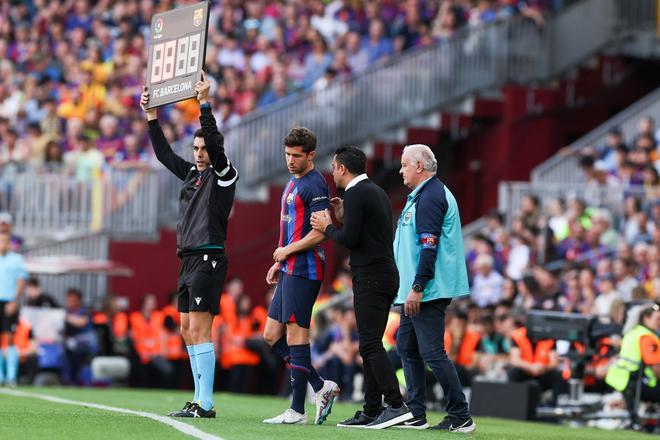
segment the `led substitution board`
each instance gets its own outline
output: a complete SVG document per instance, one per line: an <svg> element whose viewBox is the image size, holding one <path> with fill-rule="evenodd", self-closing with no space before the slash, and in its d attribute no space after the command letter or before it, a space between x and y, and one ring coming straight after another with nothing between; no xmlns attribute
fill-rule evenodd
<svg viewBox="0 0 660 440"><path fill-rule="evenodd" d="M146 85L150 96L148 108L152 108L194 97L194 85L200 79L205 56L209 15L209 2L206 1L158 14L153 16L151 26L151 36L149 48Z"/></svg>

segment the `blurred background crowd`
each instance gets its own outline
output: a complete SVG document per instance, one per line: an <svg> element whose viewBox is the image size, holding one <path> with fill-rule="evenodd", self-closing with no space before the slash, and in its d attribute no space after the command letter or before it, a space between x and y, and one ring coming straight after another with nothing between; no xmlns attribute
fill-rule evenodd
<svg viewBox="0 0 660 440"><path fill-rule="evenodd" d="M0 1L0 168L6 177L29 166L40 172L66 172L84 180L102 171L105 166L139 167L152 162L152 154L138 101L143 85L151 18L156 13L173 9L172 0L104 0L93 2L86 0ZM559 7L566 1L534 0L406 0L332 1L310 0L223 0L213 5L211 11L205 67L212 81L213 106L220 130L236 123L247 114L284 99L295 91L324 89L330 81L350 80L351 76L404 52L448 38L462 27L473 26L521 15L543 27L543 13ZM198 107L193 99L163 108L159 117L169 142L192 135L198 121Z"/></svg>

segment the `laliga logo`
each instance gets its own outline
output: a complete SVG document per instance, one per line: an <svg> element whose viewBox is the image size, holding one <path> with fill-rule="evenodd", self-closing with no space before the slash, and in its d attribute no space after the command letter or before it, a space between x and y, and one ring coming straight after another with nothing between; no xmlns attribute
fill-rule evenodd
<svg viewBox="0 0 660 440"><path fill-rule="evenodd" d="M155 23L154 30L156 34L160 34L162 32L164 23L163 22L162 18L158 18Z"/></svg>
<svg viewBox="0 0 660 440"><path fill-rule="evenodd" d="M202 24L203 18L203 9L201 8L194 11L193 23L195 27L199 26Z"/></svg>

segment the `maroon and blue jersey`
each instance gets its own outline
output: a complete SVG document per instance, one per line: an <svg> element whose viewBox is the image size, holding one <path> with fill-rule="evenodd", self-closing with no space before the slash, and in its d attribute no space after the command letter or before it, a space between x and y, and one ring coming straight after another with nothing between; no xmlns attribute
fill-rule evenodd
<svg viewBox="0 0 660 440"><path fill-rule="evenodd" d="M299 178L292 177L284 189L281 201L280 229L279 246L282 247L302 239L312 230L310 219L312 212L323 211L329 207L329 191L326 181L318 171L313 170ZM318 244L316 247L290 256L281 266L280 270L290 275L298 276L313 280L323 280L325 256L322 248Z"/></svg>

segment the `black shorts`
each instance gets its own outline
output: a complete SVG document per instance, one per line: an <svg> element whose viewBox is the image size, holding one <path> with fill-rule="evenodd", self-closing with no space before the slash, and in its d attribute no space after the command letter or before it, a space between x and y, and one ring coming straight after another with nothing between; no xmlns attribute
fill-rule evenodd
<svg viewBox="0 0 660 440"><path fill-rule="evenodd" d="M268 313L269 317L283 324L290 323L296 323L301 327L309 329L311 320L312 310L320 289L322 281L318 280L310 280L302 277L289 275L281 271L279 280Z"/></svg>
<svg viewBox="0 0 660 440"><path fill-rule="evenodd" d="M16 328L18 324L18 310L15 314L8 316L5 313L5 306L9 301L0 301L0 333L15 333Z"/></svg>
<svg viewBox="0 0 660 440"><path fill-rule="evenodd" d="M203 312L207 311L215 315L219 314L220 306L220 298L227 271L227 258L224 252L217 252L183 256L180 269L178 289L178 311L184 313L192 311Z"/></svg>

